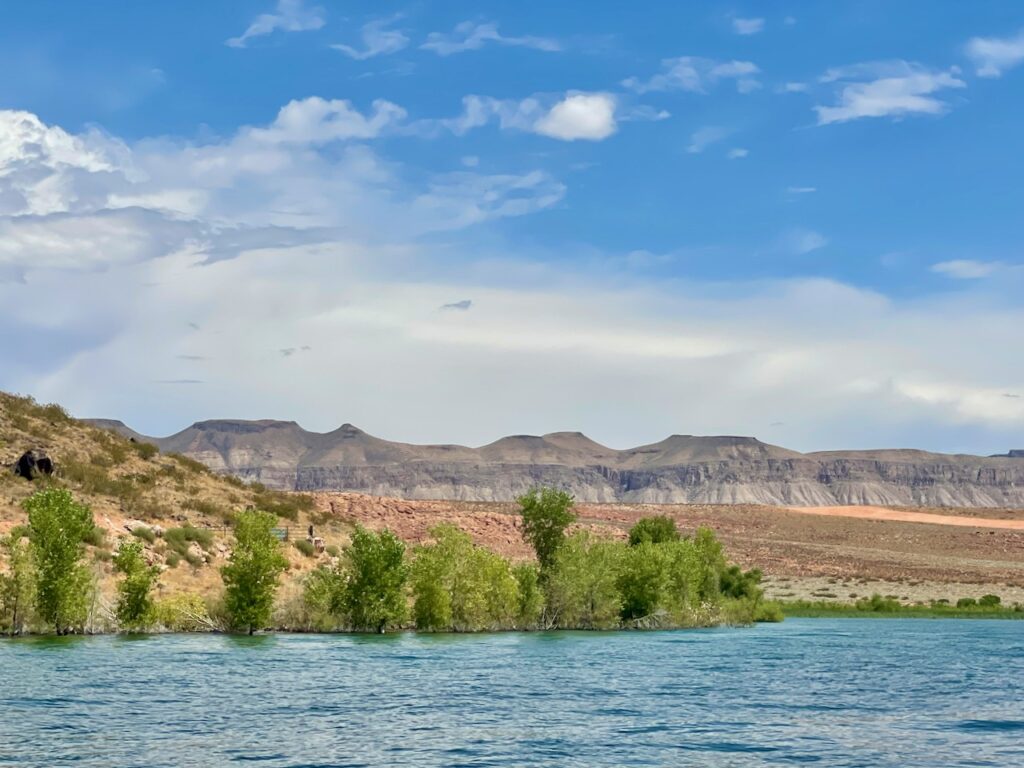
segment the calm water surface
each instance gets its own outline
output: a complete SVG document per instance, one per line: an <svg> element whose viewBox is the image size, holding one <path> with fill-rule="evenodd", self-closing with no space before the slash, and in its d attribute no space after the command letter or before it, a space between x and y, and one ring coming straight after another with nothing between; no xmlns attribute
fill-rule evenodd
<svg viewBox="0 0 1024 768"><path fill-rule="evenodd" d="M112 637L0 641L0 766L212 766L251 762L264 766L757 766L814 763L829 766L1024 766L1024 622L935 620L812 619L750 629L646 633L568 633L467 636L272 636L253 639L196 635L133 639Z"/></svg>

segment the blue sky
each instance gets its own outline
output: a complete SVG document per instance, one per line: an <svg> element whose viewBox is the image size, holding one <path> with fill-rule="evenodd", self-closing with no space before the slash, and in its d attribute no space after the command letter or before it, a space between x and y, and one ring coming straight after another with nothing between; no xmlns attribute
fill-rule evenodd
<svg viewBox="0 0 1024 768"><path fill-rule="evenodd" d="M670 433L743 433L802 450L893 445L987 453L1024 443L1023 218L1024 10L1012 2L648 3L641 10L612 1L577 4L280 2L76 4L39 0L0 9L0 184L0 386L63 402L79 414L121 417L140 429L162 434L211 416L294 418L316 430L350 421L392 439L482 443L506 433L580 429L615 447L657 440Z"/></svg>

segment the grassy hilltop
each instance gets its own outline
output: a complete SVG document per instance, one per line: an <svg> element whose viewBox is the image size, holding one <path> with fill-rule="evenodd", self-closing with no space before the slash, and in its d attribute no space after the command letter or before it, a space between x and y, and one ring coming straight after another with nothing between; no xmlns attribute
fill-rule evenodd
<svg viewBox="0 0 1024 768"><path fill-rule="evenodd" d="M290 544L283 547L290 572L299 573L314 568L318 561L326 561L347 538L351 526L317 516L310 496L273 491L212 472L205 466L184 456L158 453L152 445L134 441L73 419L58 405L40 405L31 399L0 392L0 535L27 521L22 503L43 487L63 487L92 509L97 529L86 545L86 558L99 584L99 608L112 603L115 577L112 556L120 539L136 539L142 543L146 560L161 571L156 596L211 595L220 588L219 567L225 563L232 539L231 530L237 512L252 507L273 513L302 550ZM55 475L29 481L12 473L12 465L26 450L43 449L55 463ZM317 535L326 538L330 551L318 555L305 546L306 526L316 522Z"/></svg>

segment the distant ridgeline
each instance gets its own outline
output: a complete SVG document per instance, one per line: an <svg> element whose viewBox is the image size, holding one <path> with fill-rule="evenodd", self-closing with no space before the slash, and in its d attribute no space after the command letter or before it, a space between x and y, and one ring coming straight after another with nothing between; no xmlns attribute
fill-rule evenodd
<svg viewBox="0 0 1024 768"><path fill-rule="evenodd" d="M832 451L805 454L761 442L751 437L674 435L659 443L622 450L607 448L577 432L561 432L538 436L510 436L476 449L457 445L413 445L376 438L348 424L326 434L305 431L296 422L223 420L203 421L165 439L143 436L116 420L94 419L91 423L199 460L215 470L284 490L343 490L416 499L508 501L538 485L561 487L583 502L687 503L814 505L857 504L982 507L1024 507L1024 449L989 457L932 453L914 450Z"/></svg>

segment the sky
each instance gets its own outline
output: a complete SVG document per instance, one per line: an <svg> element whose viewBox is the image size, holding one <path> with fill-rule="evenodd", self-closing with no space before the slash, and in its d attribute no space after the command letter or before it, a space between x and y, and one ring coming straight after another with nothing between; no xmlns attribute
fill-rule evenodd
<svg viewBox="0 0 1024 768"><path fill-rule="evenodd" d="M654 442L672 434L741 434L798 450L893 447L989 454L1024 445L1024 6L1013 2L959 1L558 3L290 0L158 3L9 1L0 10L0 388L62 403L75 415L118 418L146 434L165 435L207 418L277 418L325 432L347 421L387 439L481 445L504 435L579 430L615 449Z"/></svg>

